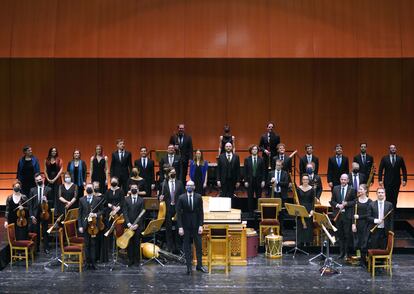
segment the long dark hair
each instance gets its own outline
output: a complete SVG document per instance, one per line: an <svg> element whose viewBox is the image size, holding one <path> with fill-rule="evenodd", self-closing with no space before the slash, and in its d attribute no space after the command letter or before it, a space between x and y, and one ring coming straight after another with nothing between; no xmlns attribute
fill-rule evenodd
<svg viewBox="0 0 414 294"><path fill-rule="evenodd" d="M47 158L46 159L48 163L49 163L52 157L52 150L55 149L56 151L55 160L59 159L58 158L58 149L54 146L50 147L50 148L48 152Z"/></svg>

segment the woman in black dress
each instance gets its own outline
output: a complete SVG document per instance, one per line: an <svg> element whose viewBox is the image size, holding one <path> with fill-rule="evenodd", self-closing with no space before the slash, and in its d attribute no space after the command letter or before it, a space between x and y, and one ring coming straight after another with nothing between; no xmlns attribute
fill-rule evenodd
<svg viewBox="0 0 414 294"><path fill-rule="evenodd" d="M104 155L103 151L103 147L101 145L97 145L95 151L95 155L91 157L90 167L91 179L92 182L99 182L100 192L102 194L106 193L107 188L107 184L109 179L108 158L108 157Z"/></svg>
<svg viewBox="0 0 414 294"><path fill-rule="evenodd" d="M225 147L226 143L231 143L233 147L233 153L235 153L235 136L232 136L230 132L230 126L226 124L224 127L224 134L220 136L219 147L219 155L225 152Z"/></svg>
<svg viewBox="0 0 414 294"><path fill-rule="evenodd" d="M367 186L364 184L360 184L358 192L358 198L354 207L352 229L354 240L354 245L356 250L360 250L361 256L361 265L364 266L366 265L366 258L368 246L369 231L368 212L368 208L372 200L368 198L367 193Z"/></svg>
<svg viewBox="0 0 414 294"><path fill-rule="evenodd" d="M315 195L313 188L309 184L309 176L305 174L302 178L302 184L297 189L298 196L300 205L304 206L307 210L309 214L309 218L304 218L306 224L306 228L303 227L302 221L298 221L298 238L297 242L300 244L301 243L304 245L311 243L313 240L313 229L312 216L314 211L314 207Z"/></svg>
<svg viewBox="0 0 414 294"><path fill-rule="evenodd" d="M131 176L128 180L127 186L128 186L129 190L132 184L136 184L138 187L138 195L140 195L142 197L146 196L146 194L147 188L145 179L139 176L139 169L136 167L134 167L131 172ZM129 195L130 194L130 190L126 193Z"/></svg>
<svg viewBox="0 0 414 294"><path fill-rule="evenodd" d="M27 197L21 193L21 185L20 181L16 180L13 184L13 194L9 196L6 201L6 207L4 227L7 228L8 224L15 223L15 232L16 240L28 240L28 227L29 219L28 202L22 206L21 204L27 201ZM17 212L19 209L25 211L26 225L24 226L18 226L17 221L18 217L17 216Z"/></svg>
<svg viewBox="0 0 414 294"><path fill-rule="evenodd" d="M75 149L73 155L73 159L69 162L68 163L67 170L70 174L72 179L72 181L78 188L78 198L79 198L83 197L84 193L84 187L86 186L87 174L87 169L85 161L81 160L81 154L79 149ZM75 203L78 204L78 201Z"/></svg>
<svg viewBox="0 0 414 294"><path fill-rule="evenodd" d="M208 163L207 161L203 159L203 155L200 149L198 149L197 151L196 149L194 160L190 160L190 178L195 184L195 192L201 195L205 195L205 188L207 187L208 167Z"/></svg>
<svg viewBox="0 0 414 294"><path fill-rule="evenodd" d="M34 178L35 174L40 172L40 167L38 159L33 155L32 149L30 145L26 145L23 149L24 156L19 160L17 168L17 178L21 183L21 190L24 195L28 196L30 193L30 189L36 186Z"/></svg>
<svg viewBox="0 0 414 294"><path fill-rule="evenodd" d="M64 177L64 182L61 186L60 184L58 194L57 216L59 216L64 213L66 214L69 209L77 208L78 198L78 187L72 182L70 173L69 172L65 172Z"/></svg>
<svg viewBox="0 0 414 294"><path fill-rule="evenodd" d="M48 155L44 162L45 166L45 171L46 185L50 187L52 191L53 199L53 203L52 207L56 207L57 203L58 193L58 189L62 182L61 179L61 175L63 171L63 162L58 156L58 151L56 147L51 147L48 152Z"/></svg>

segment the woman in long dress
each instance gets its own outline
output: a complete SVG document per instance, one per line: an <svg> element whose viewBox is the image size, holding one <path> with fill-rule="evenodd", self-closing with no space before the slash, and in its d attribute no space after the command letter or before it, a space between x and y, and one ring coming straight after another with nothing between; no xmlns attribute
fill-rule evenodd
<svg viewBox="0 0 414 294"><path fill-rule="evenodd" d="M314 190L311 185L309 185L309 175L302 175L302 184L297 189L298 196L299 200L299 204L305 207L309 213L309 217L304 218L306 226L305 229L300 219L298 222L298 238L297 242L306 246L313 242L313 225L312 216L314 212L314 207L315 195Z"/></svg>

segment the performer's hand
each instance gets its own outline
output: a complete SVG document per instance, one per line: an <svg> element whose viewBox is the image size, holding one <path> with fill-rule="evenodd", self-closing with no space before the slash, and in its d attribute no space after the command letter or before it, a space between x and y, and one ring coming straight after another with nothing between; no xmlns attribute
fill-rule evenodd
<svg viewBox="0 0 414 294"><path fill-rule="evenodd" d="M152 184L151 186L151 190L154 190L155 188L155 184Z"/></svg>
<svg viewBox="0 0 414 294"><path fill-rule="evenodd" d="M19 210L23 210L25 208L21 205L19 205L18 208Z"/></svg>
<svg viewBox="0 0 414 294"><path fill-rule="evenodd" d="M265 184L265 181L262 181L261 184L261 188L264 188Z"/></svg>
<svg viewBox="0 0 414 294"><path fill-rule="evenodd" d="M32 217L32 222L35 226L37 223L37 219L34 217Z"/></svg>
<svg viewBox="0 0 414 294"><path fill-rule="evenodd" d="M383 187L383 183L384 182L380 181L378 183L381 188Z"/></svg>
<svg viewBox="0 0 414 294"><path fill-rule="evenodd" d="M240 182L236 182L236 183L235 187L238 188L239 188L240 184Z"/></svg>
<svg viewBox="0 0 414 294"><path fill-rule="evenodd" d="M135 231L136 229L137 231L138 225L139 224L136 224L131 226L131 230Z"/></svg>
<svg viewBox="0 0 414 294"><path fill-rule="evenodd" d="M164 195L160 195L159 198L160 201L163 201L164 197Z"/></svg>
<svg viewBox="0 0 414 294"><path fill-rule="evenodd" d="M42 201L47 201L47 197L46 196L42 196Z"/></svg>
<svg viewBox="0 0 414 294"><path fill-rule="evenodd" d="M273 177L272 176L271 181L272 184L275 183L276 179Z"/></svg>
<svg viewBox="0 0 414 294"><path fill-rule="evenodd" d="M201 235L203 232L203 227L201 226L199 226L198 233L199 234Z"/></svg>
<svg viewBox="0 0 414 294"><path fill-rule="evenodd" d="M269 155L270 153L271 152L265 149L264 151L266 155Z"/></svg>
<svg viewBox="0 0 414 294"><path fill-rule="evenodd" d="M405 187L407 183L406 181L402 181L402 186Z"/></svg>
<svg viewBox="0 0 414 294"><path fill-rule="evenodd" d="M331 189L333 187L333 183L331 182L328 183L328 184Z"/></svg>
<svg viewBox="0 0 414 294"><path fill-rule="evenodd" d="M381 223L380 219L374 219L374 223L376 224L380 224Z"/></svg>
<svg viewBox="0 0 414 294"><path fill-rule="evenodd" d="M217 181L217 185L220 189L221 185L221 182L219 181Z"/></svg>
<svg viewBox="0 0 414 294"><path fill-rule="evenodd" d="M183 236L184 235L184 231L183 228L179 228L179 231L178 232L180 236Z"/></svg>
<svg viewBox="0 0 414 294"><path fill-rule="evenodd" d="M8 226L8 222L6 220L4 223L4 227L6 230Z"/></svg>
<svg viewBox="0 0 414 294"><path fill-rule="evenodd" d="M357 229L355 224L352 224L352 232L355 233L357 232Z"/></svg>
<svg viewBox="0 0 414 294"><path fill-rule="evenodd" d="M249 185L248 182L245 182L244 184L245 188L248 188Z"/></svg>
<svg viewBox="0 0 414 294"><path fill-rule="evenodd" d="M204 183L203 186L203 188L206 188L207 187L207 183Z"/></svg>
<svg viewBox="0 0 414 294"><path fill-rule="evenodd" d="M359 219L359 215L357 214L355 214L354 217L354 219Z"/></svg>
<svg viewBox="0 0 414 294"><path fill-rule="evenodd" d="M82 234L84 232L83 227L79 227L79 232Z"/></svg>

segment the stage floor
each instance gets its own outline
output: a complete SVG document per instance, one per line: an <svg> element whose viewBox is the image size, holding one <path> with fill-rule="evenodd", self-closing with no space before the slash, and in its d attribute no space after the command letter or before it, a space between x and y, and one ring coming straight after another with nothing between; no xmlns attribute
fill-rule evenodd
<svg viewBox="0 0 414 294"><path fill-rule="evenodd" d="M59 266L45 267L48 260L45 255L41 255L27 273L23 263L12 266L8 265L0 274L0 293L34 293L38 292L47 293L112 293L149 293L181 292L192 293L196 292L215 293L277 293L281 291L285 293L341 293L346 291L351 293L366 292L378 293L399 291L404 292L411 292L414 287L414 280L412 276L414 272L414 255L394 255L393 263L393 277L386 275L381 269L374 280L366 270L359 267L343 266L341 274L321 277L319 273L320 264L316 263L309 263L307 257L301 255L293 259L291 255L284 255L282 260L267 260L262 254L257 257L249 260L248 266L232 267L230 274L225 275L223 270L217 269L210 275L194 271L193 275L188 277L185 273L185 265L169 264L164 267L153 264L125 269L116 269L112 272L100 264L97 271L87 271L80 274L76 272L71 268L66 272L62 273Z"/></svg>

